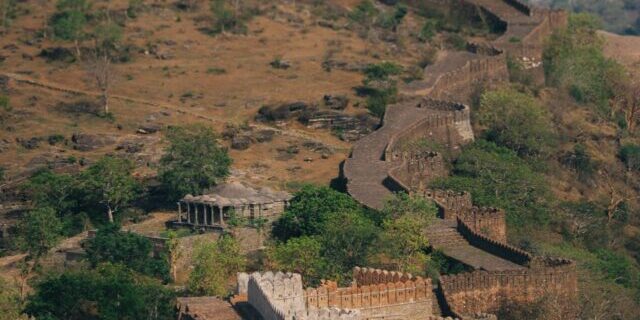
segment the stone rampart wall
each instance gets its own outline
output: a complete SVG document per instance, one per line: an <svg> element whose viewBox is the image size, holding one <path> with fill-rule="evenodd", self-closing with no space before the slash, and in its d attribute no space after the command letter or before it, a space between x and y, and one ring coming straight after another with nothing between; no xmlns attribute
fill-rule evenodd
<svg viewBox="0 0 640 320"><path fill-rule="evenodd" d="M458 216L462 216L464 215L473 208L471 196L469 192L458 192L450 190L428 189L421 193L424 197L429 198L434 200L441 210L441 218L448 220L455 220Z"/></svg>
<svg viewBox="0 0 640 320"><path fill-rule="evenodd" d="M502 258L523 266L527 266L533 257L531 254L508 244L491 238L474 229L458 217L458 232L472 245L485 251Z"/></svg>
<svg viewBox="0 0 640 320"><path fill-rule="evenodd" d="M558 264L519 270L496 272L477 271L449 276L442 276L439 281L447 303L455 314L463 316L481 312L496 312L505 302L514 302L529 303L543 298L552 299L558 309L558 319L575 319L575 306L577 294L577 280L574 263L567 260L555 260Z"/></svg>
<svg viewBox="0 0 640 320"><path fill-rule="evenodd" d="M504 211L496 208L486 208L472 207L471 210L462 211L460 218L471 230L484 235L489 238L494 239L500 242L506 243L507 239L506 234L506 215Z"/></svg>
<svg viewBox="0 0 640 320"><path fill-rule="evenodd" d="M353 274L353 286L340 288L335 282L326 282L318 288L308 288L305 293L306 301L309 310L325 308L335 308L359 310L361 319L399 319L412 320L424 319L425 315L433 314L434 297L432 291L433 287L431 280L413 276L407 273L389 271L377 269L355 267Z"/></svg>

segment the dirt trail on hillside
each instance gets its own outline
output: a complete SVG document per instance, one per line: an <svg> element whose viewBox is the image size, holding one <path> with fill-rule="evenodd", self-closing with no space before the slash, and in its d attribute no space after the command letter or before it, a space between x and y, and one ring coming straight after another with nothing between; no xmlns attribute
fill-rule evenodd
<svg viewBox="0 0 640 320"><path fill-rule="evenodd" d="M222 120L185 109L178 106L141 99L133 97L116 94L111 94L109 98L113 99L133 103L145 105L169 111L173 111L181 114L185 114L200 119L224 126L226 122ZM70 88L63 85L55 84L49 82L45 80L37 80L26 76L13 73L0 73L0 74L17 82L44 88L50 90L72 94L96 97L100 97L101 93L94 91L90 91ZM252 128L260 130L265 129L272 130L280 134L294 138L307 140L322 144L330 147L337 151L344 151L348 149L341 146L328 142L319 140L301 131L294 129L281 129L270 126L255 124L251 124Z"/></svg>

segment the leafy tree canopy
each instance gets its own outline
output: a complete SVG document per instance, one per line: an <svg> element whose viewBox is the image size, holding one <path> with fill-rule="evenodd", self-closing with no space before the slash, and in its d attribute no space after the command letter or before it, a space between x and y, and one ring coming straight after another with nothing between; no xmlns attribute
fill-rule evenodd
<svg viewBox="0 0 640 320"><path fill-rule="evenodd" d="M94 267L105 262L124 265L139 273L169 281L169 266L165 257L153 257L153 245L150 240L140 235L129 232L122 232L119 225L112 224L99 229L94 238L88 240L85 245L85 249L87 254L87 258Z"/></svg>
<svg viewBox="0 0 640 320"><path fill-rule="evenodd" d="M473 144L466 147L454 165L453 176L436 182L433 186L460 191L470 191L475 205L501 208L507 211L507 222L514 227L523 227L527 225L538 225L548 223L549 190L543 178L513 151L484 140L478 140Z"/></svg>
<svg viewBox="0 0 640 320"><path fill-rule="evenodd" d="M175 294L170 290L166 288L157 280L140 275L121 265L104 264L93 270L67 271L61 274L48 277L35 286L35 293L29 297L25 311L28 315L41 319L61 320L70 319L103 319L107 320L134 319L148 319L167 320L174 319Z"/></svg>
<svg viewBox="0 0 640 320"><path fill-rule="evenodd" d="M203 242L199 243L195 246L193 254L193 263L194 267L189 278L189 290L195 294L204 295L214 295L220 297L226 296L229 292L228 282L229 278L245 268L246 261L240 250L240 246L234 238L228 235L223 235L217 241Z"/></svg>
<svg viewBox="0 0 640 320"><path fill-rule="evenodd" d="M86 191L89 199L104 206L109 223L114 221L113 214L123 207L129 204L142 194L142 186L132 175L134 168L134 164L128 160L109 156L105 156L82 173L82 186Z"/></svg>
<svg viewBox="0 0 640 320"><path fill-rule="evenodd" d="M39 207L27 213L20 222L18 228L18 244L21 249L28 253L29 257L36 261L57 245L61 237L62 226L58 217L54 209L47 207Z"/></svg>
<svg viewBox="0 0 640 320"><path fill-rule="evenodd" d="M229 174L229 168L232 162L226 150L218 145L216 141L217 137L211 129L201 125L185 127L173 127L168 130L167 137L169 145L160 161L159 174L160 179L172 199L178 199L188 194L198 194L211 187L223 182Z"/></svg>
<svg viewBox="0 0 640 320"><path fill-rule="evenodd" d="M359 205L349 196L325 186L304 185L300 191L296 192L290 206L276 223L273 230L273 235L277 240L285 241L292 237L308 236L320 234L323 229L323 225L331 213L340 213L358 210L360 209Z"/></svg>
<svg viewBox="0 0 640 320"><path fill-rule="evenodd" d="M306 286L311 286L318 285L321 279L325 278L327 267L329 261L322 256L322 244L317 238L302 236L304 237L292 238L285 243L280 243L270 246L267 250L267 254L269 265L271 269L297 273L301 274Z"/></svg>
<svg viewBox="0 0 640 320"><path fill-rule="evenodd" d="M521 156L549 155L552 151L552 146L556 137L551 126L552 122L549 113L532 97L511 89L503 89L495 91L491 91L482 95L479 109L477 115L479 123L485 128L484 137L490 141L513 150Z"/></svg>

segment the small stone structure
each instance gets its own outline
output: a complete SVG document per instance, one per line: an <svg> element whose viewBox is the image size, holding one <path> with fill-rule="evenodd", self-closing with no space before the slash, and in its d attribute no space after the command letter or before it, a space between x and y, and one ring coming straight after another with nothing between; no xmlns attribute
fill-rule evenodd
<svg viewBox="0 0 640 320"><path fill-rule="evenodd" d="M190 226L200 228L224 228L226 224L225 220L230 218L233 214L241 218L256 219L263 218L273 222L287 208L292 197L289 193L281 191L274 191L266 187L257 190L236 182L215 186L208 194L197 196L187 195L177 203L178 207L177 221L173 225L184 226Z"/></svg>

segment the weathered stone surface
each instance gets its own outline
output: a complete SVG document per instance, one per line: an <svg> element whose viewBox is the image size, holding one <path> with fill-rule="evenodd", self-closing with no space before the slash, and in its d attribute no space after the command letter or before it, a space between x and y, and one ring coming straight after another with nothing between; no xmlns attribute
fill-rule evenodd
<svg viewBox="0 0 640 320"><path fill-rule="evenodd" d="M42 139L38 137L34 137L27 139L17 138L16 141L19 145L26 149L30 150L38 148Z"/></svg>
<svg viewBox="0 0 640 320"><path fill-rule="evenodd" d="M260 130L252 134L253 138L258 142L261 143L268 142L272 141L275 134L275 130L270 130L266 129L264 130Z"/></svg>
<svg viewBox="0 0 640 320"><path fill-rule="evenodd" d="M162 125L155 123L145 123L141 125L140 125L137 131L137 133L142 134L151 134L161 130L162 126Z"/></svg>
<svg viewBox="0 0 640 320"><path fill-rule="evenodd" d="M72 136L73 148L80 151L89 151L104 147L113 144L117 141L113 135L103 134L74 133Z"/></svg>
<svg viewBox="0 0 640 320"><path fill-rule="evenodd" d="M287 120L299 117L313 110L317 110L317 107L308 104L304 102L293 102L291 103L287 103L277 106L264 106L260 108L256 117L256 121L274 121Z"/></svg>
<svg viewBox="0 0 640 320"><path fill-rule="evenodd" d="M238 135L240 136L235 136L232 140L231 144L231 148L237 150L245 150L249 148L252 142L250 137L243 135Z"/></svg>
<svg viewBox="0 0 640 320"><path fill-rule="evenodd" d="M323 100L324 104L331 109L338 110L343 110L347 107L349 103L349 99L344 95L336 95L338 96L330 95L324 95Z"/></svg>

